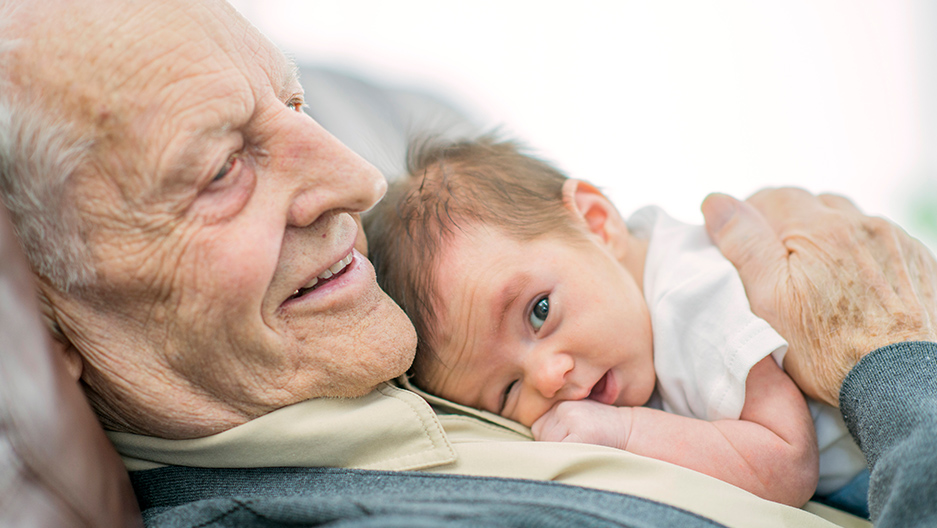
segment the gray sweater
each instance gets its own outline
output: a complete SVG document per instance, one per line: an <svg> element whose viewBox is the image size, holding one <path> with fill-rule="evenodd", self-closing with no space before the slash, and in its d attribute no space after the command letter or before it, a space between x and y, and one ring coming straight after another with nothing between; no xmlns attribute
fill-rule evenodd
<svg viewBox="0 0 937 528"><path fill-rule="evenodd" d="M840 408L851 433L866 456L871 470L869 502L872 519L876 527L937 526L937 343L921 342L908 342L888 346L869 353L848 375L840 391Z"/></svg>

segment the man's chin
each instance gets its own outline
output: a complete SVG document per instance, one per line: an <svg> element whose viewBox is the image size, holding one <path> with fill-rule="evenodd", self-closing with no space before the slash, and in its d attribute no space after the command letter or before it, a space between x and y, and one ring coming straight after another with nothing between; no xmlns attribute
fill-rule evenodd
<svg viewBox="0 0 937 528"><path fill-rule="evenodd" d="M382 306L379 314L372 314L370 321L378 324L369 325L369 331L364 335L360 336L360 340L356 347L356 365L345 365L350 376L342 386L335 387L339 397L355 397L364 395L372 391L378 385L404 375L411 366L414 360L417 342L416 331L406 314L387 296L387 303Z"/></svg>
<svg viewBox="0 0 937 528"><path fill-rule="evenodd" d="M403 311L396 304L391 302L393 306L388 321L388 326L394 330L383 335L381 340L388 355L383 359L391 363L387 365L388 369L388 375L382 376L382 381L388 381L406 373L414 361L417 344L417 335L415 329L410 320Z"/></svg>

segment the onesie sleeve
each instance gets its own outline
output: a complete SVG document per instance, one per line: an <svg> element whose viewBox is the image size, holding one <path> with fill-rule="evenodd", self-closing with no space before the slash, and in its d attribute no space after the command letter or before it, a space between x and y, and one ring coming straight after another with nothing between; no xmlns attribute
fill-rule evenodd
<svg viewBox="0 0 937 528"><path fill-rule="evenodd" d="M751 368L762 359L773 353L779 362L788 344L767 322L752 313L741 281L735 269L711 242L703 227L684 224L667 216L655 207L650 213L643 210L636 213L635 226L651 227L644 281L645 296L650 310L653 330L655 368L658 378L658 389L665 411L707 420L738 419L744 404L746 379ZM652 215L651 220L641 219L638 215Z"/></svg>

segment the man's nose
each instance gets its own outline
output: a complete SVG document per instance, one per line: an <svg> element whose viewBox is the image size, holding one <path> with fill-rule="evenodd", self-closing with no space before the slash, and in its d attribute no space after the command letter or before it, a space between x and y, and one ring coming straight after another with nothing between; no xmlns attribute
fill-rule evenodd
<svg viewBox="0 0 937 528"><path fill-rule="evenodd" d="M545 398L554 398L567 383L567 376L573 369L575 362L569 354L548 352L541 355L535 362L532 374L528 376L536 390Z"/></svg>
<svg viewBox="0 0 937 528"><path fill-rule="evenodd" d="M295 186L295 193L290 207L288 221L293 226L307 226L327 212L362 212L372 207L386 193L387 183L382 174L372 165L352 151L308 116L298 115L290 116L291 124L296 129L294 135L288 138L287 153L274 163L288 163L282 168L290 172Z"/></svg>

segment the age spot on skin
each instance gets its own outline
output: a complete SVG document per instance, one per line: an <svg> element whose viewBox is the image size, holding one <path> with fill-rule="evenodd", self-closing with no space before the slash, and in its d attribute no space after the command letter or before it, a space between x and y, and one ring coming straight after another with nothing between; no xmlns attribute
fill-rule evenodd
<svg viewBox="0 0 937 528"><path fill-rule="evenodd" d="M889 330L889 334L894 335L904 334L906 332L914 328L914 323L908 319L910 318L903 314L897 314L891 324Z"/></svg>
<svg viewBox="0 0 937 528"><path fill-rule="evenodd" d="M853 309L852 312L852 324L856 327L863 326L864 316L860 311Z"/></svg>
<svg viewBox="0 0 937 528"><path fill-rule="evenodd" d="M847 297L843 296L839 300L836 306L836 313L830 316L829 323L831 326L831 330L842 324L843 320L848 320L850 325L861 325L864 320L864 315Z"/></svg>
<svg viewBox="0 0 937 528"><path fill-rule="evenodd" d="M104 125L111 118L112 114L111 110L105 105L100 105L98 108L96 121L98 125Z"/></svg>
<svg viewBox="0 0 937 528"><path fill-rule="evenodd" d="M850 304L848 300L844 297L841 297L837 306L837 307L840 312L844 314L849 311Z"/></svg>

